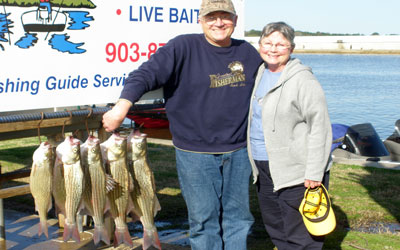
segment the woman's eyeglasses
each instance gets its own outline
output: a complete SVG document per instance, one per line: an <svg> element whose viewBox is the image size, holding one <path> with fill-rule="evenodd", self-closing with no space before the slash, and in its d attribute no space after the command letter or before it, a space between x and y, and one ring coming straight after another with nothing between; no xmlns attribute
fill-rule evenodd
<svg viewBox="0 0 400 250"><path fill-rule="evenodd" d="M283 44L277 43L278 44L273 44L269 42L263 42L262 44L261 42L261 47L266 50L270 50L274 47L279 51L283 51L289 49L290 47L290 45Z"/></svg>

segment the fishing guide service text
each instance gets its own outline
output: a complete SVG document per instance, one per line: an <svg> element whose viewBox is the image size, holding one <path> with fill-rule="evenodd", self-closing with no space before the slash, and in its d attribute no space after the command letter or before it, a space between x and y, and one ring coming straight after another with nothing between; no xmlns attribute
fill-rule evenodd
<svg viewBox="0 0 400 250"><path fill-rule="evenodd" d="M28 93L32 95L36 95L39 93L40 89L44 88L48 91L67 90L72 90L85 89L91 87L98 88L121 87L125 84L126 74L123 74L123 76L112 76L114 77L102 76L101 74L97 74L90 80L87 78L80 75L74 76L75 77L69 76L66 78L58 78L54 76L49 76L45 81L35 80L25 80L18 78L14 80L9 78L4 80L0 80L0 95L4 94L13 93Z"/></svg>

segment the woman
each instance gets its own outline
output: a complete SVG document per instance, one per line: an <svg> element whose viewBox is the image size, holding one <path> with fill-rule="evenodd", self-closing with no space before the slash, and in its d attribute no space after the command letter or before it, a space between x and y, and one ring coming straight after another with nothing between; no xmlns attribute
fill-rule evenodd
<svg viewBox="0 0 400 250"><path fill-rule="evenodd" d="M248 139L248 150L254 176L257 181L257 192L264 225L272 241L279 250L290 249L322 249L324 238L311 236L305 227L298 209L307 187L315 188L323 183L328 188L330 165L331 167L330 152L332 140L331 126L324 94L322 88L309 67L301 64L300 60L291 57L294 47L294 29L282 21L265 25L259 41L259 50L264 62L259 69L252 95L249 116Z"/></svg>

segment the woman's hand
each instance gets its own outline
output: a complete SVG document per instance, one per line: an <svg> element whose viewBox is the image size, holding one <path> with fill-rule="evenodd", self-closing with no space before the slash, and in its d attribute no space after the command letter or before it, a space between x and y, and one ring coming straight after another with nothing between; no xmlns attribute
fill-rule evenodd
<svg viewBox="0 0 400 250"><path fill-rule="evenodd" d="M314 188L320 186L321 186L321 181L305 180L304 185L306 188L311 187L309 188Z"/></svg>
<svg viewBox="0 0 400 250"><path fill-rule="evenodd" d="M102 122L104 127L107 132L111 132L117 129L121 125L127 114L132 104L130 101L124 99L120 99L111 110L107 111L103 116Z"/></svg>

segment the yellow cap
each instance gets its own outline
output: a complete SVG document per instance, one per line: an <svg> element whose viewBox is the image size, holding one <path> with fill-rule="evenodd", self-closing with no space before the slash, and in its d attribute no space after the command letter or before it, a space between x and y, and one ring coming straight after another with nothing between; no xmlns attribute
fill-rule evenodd
<svg viewBox="0 0 400 250"><path fill-rule="evenodd" d="M299 208L301 214L306 227L310 234L317 236L320 236L328 234L334 230L336 226L336 219L333 210L331 206L331 202L327 191L321 183L321 186L313 189L308 188L305 192L304 197Z"/></svg>

